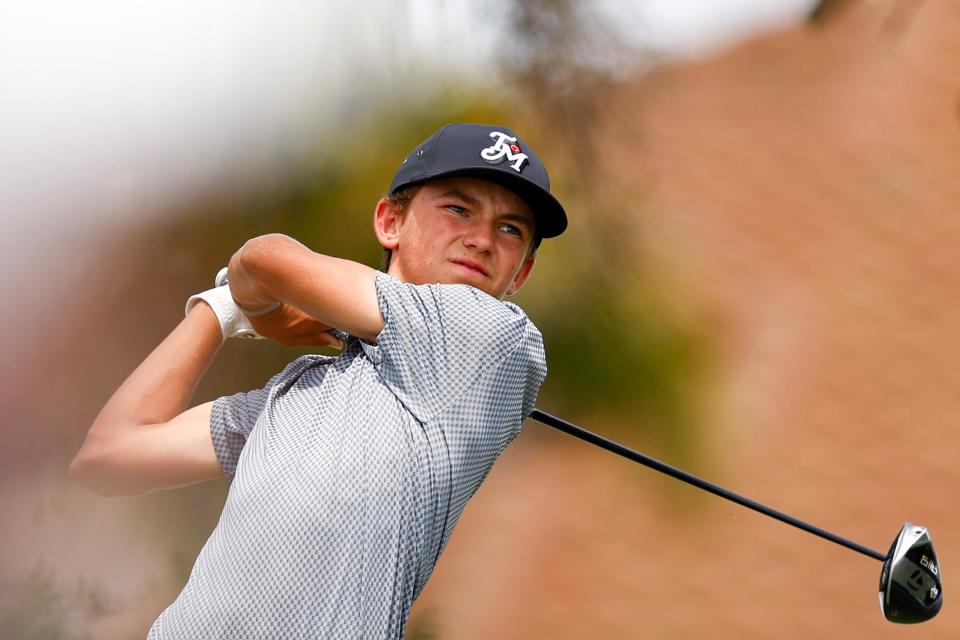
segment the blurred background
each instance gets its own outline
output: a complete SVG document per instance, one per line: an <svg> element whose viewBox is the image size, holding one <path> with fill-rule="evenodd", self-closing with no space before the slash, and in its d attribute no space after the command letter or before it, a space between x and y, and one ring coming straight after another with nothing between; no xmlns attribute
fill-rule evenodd
<svg viewBox="0 0 960 640"><path fill-rule="evenodd" d="M875 599L881 564L743 509L530 422L474 497L410 618L409 638L737 638L746 637L955 638L960 631L950 576L960 564L959 466L960 217L960 5L949 0L617 0L375 1L360 4L254 0L166 3L37 0L0 6L0 216L0 296L5 306L0 382L4 418L0 463L0 638L138 639L178 593L221 508L228 484L215 482L133 498L101 499L69 483L65 469L109 394L181 318L184 299L204 288L243 240L265 232L287 232L319 251L378 265L381 254L371 231L372 209L407 150L449 120L501 123L516 129L544 160L572 222L566 235L544 243L530 284L515 297L544 333L550 372L537 405L711 480L885 553L905 519L929 526L946 574L946 604L939 617L912 632L885 623ZM195 401L258 386L300 352L270 344L230 341L204 380Z"/></svg>

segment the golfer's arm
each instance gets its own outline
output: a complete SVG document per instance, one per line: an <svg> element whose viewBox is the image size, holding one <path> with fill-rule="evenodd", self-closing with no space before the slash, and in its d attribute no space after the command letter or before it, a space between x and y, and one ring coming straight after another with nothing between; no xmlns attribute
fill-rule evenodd
<svg viewBox="0 0 960 640"><path fill-rule="evenodd" d="M252 309L263 307L278 301L295 307L322 322L369 341L374 341L384 326L377 298L374 269L361 264L316 253L290 237L278 234L272 234L251 239L230 259L229 278L232 295L241 306Z"/></svg>
<svg viewBox="0 0 960 640"><path fill-rule="evenodd" d="M83 444L70 466L71 477L80 484L102 495L134 495L158 488L177 486L221 476L222 472L212 442L209 430L210 403L186 410L197 383L215 355L222 341L218 321L207 304L198 304L174 330L125 381L105 405L91 427Z"/></svg>

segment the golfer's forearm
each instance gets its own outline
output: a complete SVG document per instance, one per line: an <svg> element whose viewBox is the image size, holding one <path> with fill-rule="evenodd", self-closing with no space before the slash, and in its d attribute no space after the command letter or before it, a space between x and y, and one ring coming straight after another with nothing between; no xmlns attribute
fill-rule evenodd
<svg viewBox="0 0 960 640"><path fill-rule="evenodd" d="M218 322L211 309L205 304L196 304L188 315L127 379L113 395L101 411L90 430L85 444L112 436L142 425L163 423L182 413L187 407L199 380L215 355L222 341Z"/></svg>
<svg viewBox="0 0 960 640"><path fill-rule="evenodd" d="M255 309L279 301L293 306L322 322L368 340L374 340L384 326L376 295L375 270L359 263L318 254L291 238L277 234L255 238L247 242L231 259L229 276L231 291L240 306Z"/></svg>

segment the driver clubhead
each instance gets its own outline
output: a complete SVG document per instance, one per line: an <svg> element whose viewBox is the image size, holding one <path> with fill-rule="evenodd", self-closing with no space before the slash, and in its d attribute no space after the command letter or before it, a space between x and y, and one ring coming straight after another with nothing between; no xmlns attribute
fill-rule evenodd
<svg viewBox="0 0 960 640"><path fill-rule="evenodd" d="M896 623L919 623L930 619L938 613L942 604L942 585L939 565L927 528L906 522L891 546L882 568L879 591L880 605L887 620Z"/></svg>

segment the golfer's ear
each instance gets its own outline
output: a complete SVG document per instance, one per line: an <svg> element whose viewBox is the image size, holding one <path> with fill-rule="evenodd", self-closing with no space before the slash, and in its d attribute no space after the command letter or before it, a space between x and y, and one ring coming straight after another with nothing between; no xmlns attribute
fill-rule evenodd
<svg viewBox="0 0 960 640"><path fill-rule="evenodd" d="M506 295L511 295L518 291L523 285L531 273L536 260L536 252L534 249L525 259L521 267L507 291L506 290Z"/></svg>
<svg viewBox="0 0 960 640"><path fill-rule="evenodd" d="M391 251L396 249L399 244L399 232L403 218L403 214L393 205L385 199L381 198L376 205L374 215L374 225L375 233L380 244L383 248Z"/></svg>

